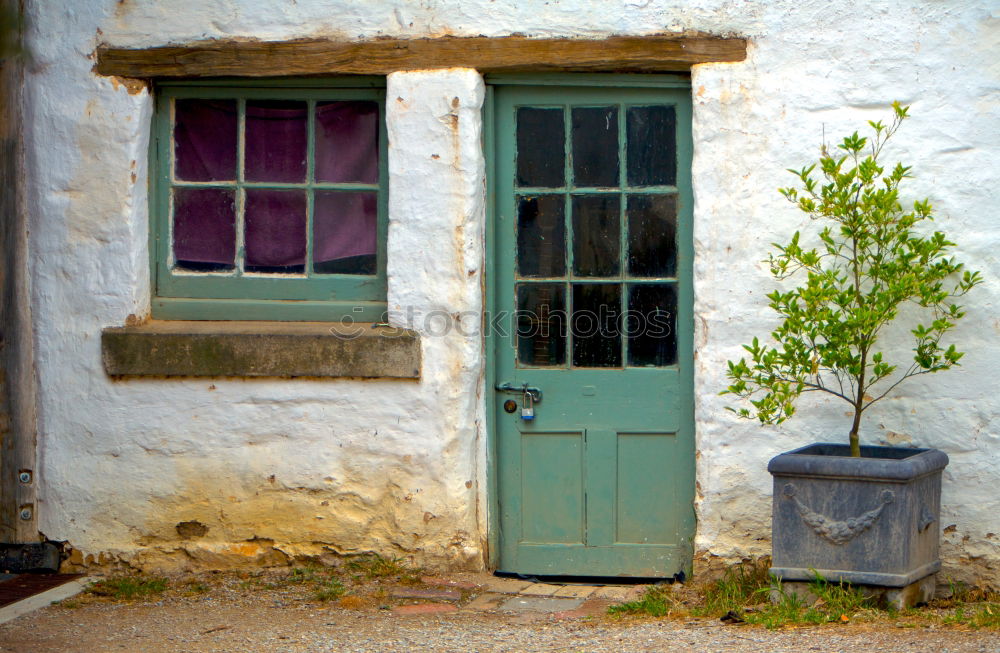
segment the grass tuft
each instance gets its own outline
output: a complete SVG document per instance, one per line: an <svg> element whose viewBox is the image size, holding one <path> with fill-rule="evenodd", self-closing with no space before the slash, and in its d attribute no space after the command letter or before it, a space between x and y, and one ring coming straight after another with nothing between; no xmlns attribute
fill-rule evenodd
<svg viewBox="0 0 1000 653"><path fill-rule="evenodd" d="M336 578L330 578L317 588L313 594L314 599L321 602L327 602L341 598L345 594L346 589L342 583Z"/></svg>
<svg viewBox="0 0 1000 653"><path fill-rule="evenodd" d="M647 589L644 595L638 600L610 606L607 611L613 615L647 615L655 617L664 617L671 613L678 603L673 595L671 585L653 585Z"/></svg>
<svg viewBox="0 0 1000 653"><path fill-rule="evenodd" d="M710 585L704 594L702 604L694 612L701 616L720 616L730 612L739 613L750 606L756 605L767 600L766 593L770 590L772 581L769 572L771 562L769 557L764 557L754 560L746 560L728 568L723 577Z"/></svg>
<svg viewBox="0 0 1000 653"><path fill-rule="evenodd" d="M396 577L406 581L410 581L419 576L419 569L410 569L402 559L394 556L386 557L379 554L368 554L354 557L346 563L347 568L360 574L369 579L389 578Z"/></svg>
<svg viewBox="0 0 1000 653"><path fill-rule="evenodd" d="M167 578L159 577L129 576L122 575L109 577L99 581L87 589L88 593L98 596L108 597L118 600L133 600L161 594L169 588Z"/></svg>
<svg viewBox="0 0 1000 653"><path fill-rule="evenodd" d="M943 617L943 623L949 625L967 626L976 629L984 628L993 629L1000 629L1000 603L989 602L967 605L959 605L949 614Z"/></svg>

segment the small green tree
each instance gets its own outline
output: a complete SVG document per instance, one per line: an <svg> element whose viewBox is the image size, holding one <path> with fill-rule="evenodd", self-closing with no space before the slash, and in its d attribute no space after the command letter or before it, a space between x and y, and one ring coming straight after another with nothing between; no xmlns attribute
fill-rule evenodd
<svg viewBox="0 0 1000 653"><path fill-rule="evenodd" d="M735 410L738 415L777 425L793 415L796 400L805 392L824 392L848 402L854 410L849 436L851 456L860 456L859 429L863 413L908 378L949 369L964 355L952 345L943 347L941 339L965 313L954 301L982 281L978 272L969 272L947 254L954 245L940 231L924 237L913 230L918 223L933 219L929 201L916 201L911 210L903 210L898 189L911 170L898 162L888 173L879 161L884 147L907 117L908 108L896 103L891 125L869 121L873 134L870 139L854 134L843 139L834 154L823 147L818 163L821 182L812 177L817 164L790 171L801 180L802 189L783 188L778 191L821 226L818 248L804 249L797 231L787 245L773 244L778 253L769 255L770 272L778 281L805 273L805 284L784 292L777 290L766 296L783 321L772 334L776 347L761 344L757 338L744 347L751 356L728 364L729 387L724 391L748 400L752 407ZM879 344L883 329L896 319L903 304L915 304L913 360L903 368L887 360Z"/></svg>

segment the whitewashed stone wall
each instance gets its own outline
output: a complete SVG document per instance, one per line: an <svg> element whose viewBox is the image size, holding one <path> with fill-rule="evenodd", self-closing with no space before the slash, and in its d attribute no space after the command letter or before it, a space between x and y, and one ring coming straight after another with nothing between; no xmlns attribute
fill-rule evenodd
<svg viewBox="0 0 1000 653"><path fill-rule="evenodd" d="M487 505L482 385L485 353L474 329L452 329L441 338L433 320L417 319L410 325L423 330L424 366L420 382L244 380L108 380L99 363L99 329L149 312L146 155L151 108L149 95L90 73L96 44L139 47L209 38L271 39L529 35L578 37L692 31L749 37L748 59L741 63L696 66L692 72L694 135L698 552L727 559L768 552L770 486L765 464L772 455L809 441L843 438L848 428L841 405L803 400L798 418L775 430L736 420L722 410L725 360L740 354L739 344L774 327L762 294L772 285L762 263L769 245L805 223L774 189L793 181L784 169L811 161L825 132L828 141L887 115L892 99L913 105L912 115L889 154L915 166L909 200L929 195L938 209L940 227L961 244L961 257L988 280L968 298L969 316L954 337L970 351L959 371L916 381L866 419L867 441L939 446L952 457L945 475L943 523L946 574L1000 583L1000 529L995 491L1000 485L1000 442L994 422L1000 406L994 380L1000 366L996 198L1000 150L1000 11L992 0L902 3L895 0L780 0L765 2L638 0L525 0L499 3L486 0L274 0L76 0L72 3L29 1L34 61L27 86L31 281L39 396L40 528L47 537L68 541L84 554L119 556L151 564L224 563L236 559L280 560L283 554L377 550L433 564L482 566ZM480 148L482 80L474 71L457 69L391 75L387 91L390 167L389 303L393 323L440 314L458 320L482 310L484 167ZM210 528L196 543L179 541L174 525L197 520Z"/></svg>

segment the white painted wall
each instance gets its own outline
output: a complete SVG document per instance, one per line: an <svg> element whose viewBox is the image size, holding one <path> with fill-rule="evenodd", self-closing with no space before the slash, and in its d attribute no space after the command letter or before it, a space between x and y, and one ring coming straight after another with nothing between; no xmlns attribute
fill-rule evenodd
<svg viewBox="0 0 1000 653"><path fill-rule="evenodd" d="M944 557L947 575L1000 582L1000 531L994 488L1000 486L1000 447L992 423L1000 407L993 380L1000 358L995 344L1000 326L995 184L1000 158L1000 12L993 0L902 2L895 0L693 0L522 0L515 3L484 0L303 0L271 2L244 0L76 0L72 3L30 2L35 63L27 91L30 202L36 209L31 237L33 310L39 373L41 529L50 538L68 540L82 552L169 559L270 556L270 544L287 553L373 549L409 553L422 562L479 565L485 531L481 343L474 333L429 337L434 321L416 320L425 333L421 382L234 380L108 380L100 367L99 330L148 311L146 168L150 99L90 73L95 45L146 46L208 38L403 37L524 34L581 37L691 30L751 38L744 63L697 66L692 75L694 101L698 486L698 550L727 559L769 551L770 480L764 468L770 456L809 441L842 438L848 429L842 406L805 399L798 418L775 430L736 420L722 410L725 360L740 354L740 343L775 326L762 295L772 284L762 263L769 245L805 223L774 189L793 181L783 169L811 161L824 132L830 141L888 113L891 99L913 104L912 116L890 152L915 167L910 198L930 196L939 212L938 225L962 245L961 257L988 279L968 300L969 316L954 338L970 351L961 370L912 383L865 422L867 441L939 446L951 456L944 487ZM390 165L389 301L394 323L436 311L477 314L482 306L483 161L479 147L482 82L474 71L456 70L390 75L387 92ZM204 522L210 533L182 554L173 525L186 519ZM457 139L449 126L457 114Z"/></svg>

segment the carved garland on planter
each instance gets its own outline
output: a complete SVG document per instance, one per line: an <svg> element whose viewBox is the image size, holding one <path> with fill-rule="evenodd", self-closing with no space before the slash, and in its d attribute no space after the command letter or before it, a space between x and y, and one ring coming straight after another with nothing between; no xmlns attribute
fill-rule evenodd
<svg viewBox="0 0 1000 653"><path fill-rule="evenodd" d="M834 544L845 544L870 528L880 516L885 506L894 501L894 493L889 490L884 490L880 495L881 505L858 516L842 520L835 520L810 509L795 496L795 487L791 484L786 484L783 489L783 494L794 502L797 510L803 521L819 536Z"/></svg>

